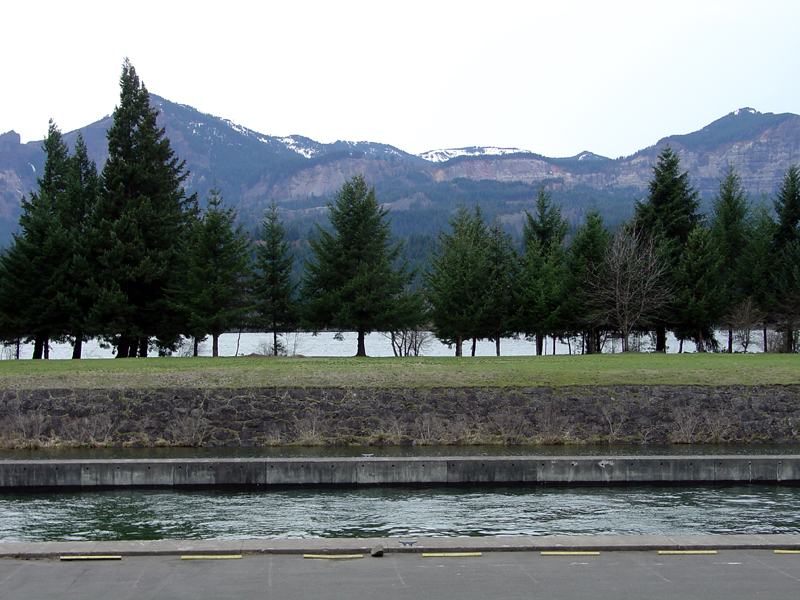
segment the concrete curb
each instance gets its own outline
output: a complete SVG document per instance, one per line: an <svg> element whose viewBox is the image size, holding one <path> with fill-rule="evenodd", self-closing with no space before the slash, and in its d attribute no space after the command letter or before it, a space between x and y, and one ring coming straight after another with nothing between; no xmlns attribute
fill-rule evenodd
<svg viewBox="0 0 800 600"><path fill-rule="evenodd" d="M800 534L784 534L750 535L736 534L730 535L626 536L559 536L457 537L377 538L265 539L237 540L195 540L44 542L37 543L15 542L0 543L0 558L44 558L65 555L115 555L130 556L191 554L195 555L244 554L337 554L360 553L368 555L373 547L382 545L386 553L457 552L538 551L644 551L671 550L789 550L800 549ZM400 543L400 539L418 539L415 544L408 546Z"/></svg>

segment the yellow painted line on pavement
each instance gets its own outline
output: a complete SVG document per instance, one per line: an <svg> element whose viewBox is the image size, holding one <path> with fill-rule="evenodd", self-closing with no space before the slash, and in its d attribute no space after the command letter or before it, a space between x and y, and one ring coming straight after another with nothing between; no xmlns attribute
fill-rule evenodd
<svg viewBox="0 0 800 600"><path fill-rule="evenodd" d="M776 554L800 554L800 550L774 550L775 555Z"/></svg>
<svg viewBox="0 0 800 600"><path fill-rule="evenodd" d="M482 556L482 552L444 552L440 553L422 553L422 557L478 557Z"/></svg>
<svg viewBox="0 0 800 600"><path fill-rule="evenodd" d="M716 555L718 551L714 550L663 550L658 552L659 555Z"/></svg>
<svg viewBox="0 0 800 600"><path fill-rule="evenodd" d="M313 559L359 559L365 556L362 554L337 555L333 554L327 555L325 554L304 554L302 558Z"/></svg>
<svg viewBox="0 0 800 600"><path fill-rule="evenodd" d="M121 560L122 556L120 555L78 555L76 556L61 556L60 559L62 561L81 561L114 560Z"/></svg>
<svg viewBox="0 0 800 600"><path fill-rule="evenodd" d="M236 559L241 559L243 555L182 555L180 560L213 560Z"/></svg>
<svg viewBox="0 0 800 600"><path fill-rule="evenodd" d="M597 556L601 553L598 551L542 551L540 556Z"/></svg>

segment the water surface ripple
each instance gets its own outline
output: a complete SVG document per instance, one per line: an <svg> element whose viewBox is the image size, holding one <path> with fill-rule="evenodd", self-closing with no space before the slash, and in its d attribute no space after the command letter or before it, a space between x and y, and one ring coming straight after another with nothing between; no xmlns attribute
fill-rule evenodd
<svg viewBox="0 0 800 600"><path fill-rule="evenodd" d="M107 540L298 538L410 536L563 535L607 534L636 535L800 533L800 487L773 485L689 486L685 487L559 487L377 488L258 491L186 491L131 489L106 491L43 493L0 493L0 542Z"/></svg>

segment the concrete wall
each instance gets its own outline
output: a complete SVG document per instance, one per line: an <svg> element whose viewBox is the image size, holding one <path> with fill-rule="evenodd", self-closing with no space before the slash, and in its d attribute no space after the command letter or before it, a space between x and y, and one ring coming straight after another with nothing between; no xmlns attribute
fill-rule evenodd
<svg viewBox="0 0 800 600"><path fill-rule="evenodd" d="M306 486L410 485L421 484L452 485L479 484L651 484L732 482L800 483L800 456L661 456L657 457L600 457L398 458L283 459L175 460L22 461L0 461L0 490L68 488L91 489L115 487L170 487L231 486L260 487L301 485Z"/></svg>
<svg viewBox="0 0 800 600"><path fill-rule="evenodd" d="M52 444L134 446L166 445L213 446L256 446L286 444L377 444L594 443L617 442L646 443L741 443L764 442L788 443L800 441L800 385L788 386L638 386L486 389L478 388L439 388L418 390L328 389L287 388L198 390L192 389L123 390L0 390L0 446L11 447Z"/></svg>

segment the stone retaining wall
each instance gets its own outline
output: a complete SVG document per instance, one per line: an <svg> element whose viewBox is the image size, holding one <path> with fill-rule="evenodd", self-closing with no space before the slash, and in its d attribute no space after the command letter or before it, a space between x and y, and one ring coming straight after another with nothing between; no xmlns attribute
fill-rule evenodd
<svg viewBox="0 0 800 600"><path fill-rule="evenodd" d="M29 390L0 392L0 446L17 447L54 444L139 446L164 445L247 446L293 444L357 443L362 444L596 443L615 442L644 443L673 443L800 442L800 386L618 386L612 387L517 388L513 389L448 388L408 390L270 388L229 390L162 389L152 390Z"/></svg>

